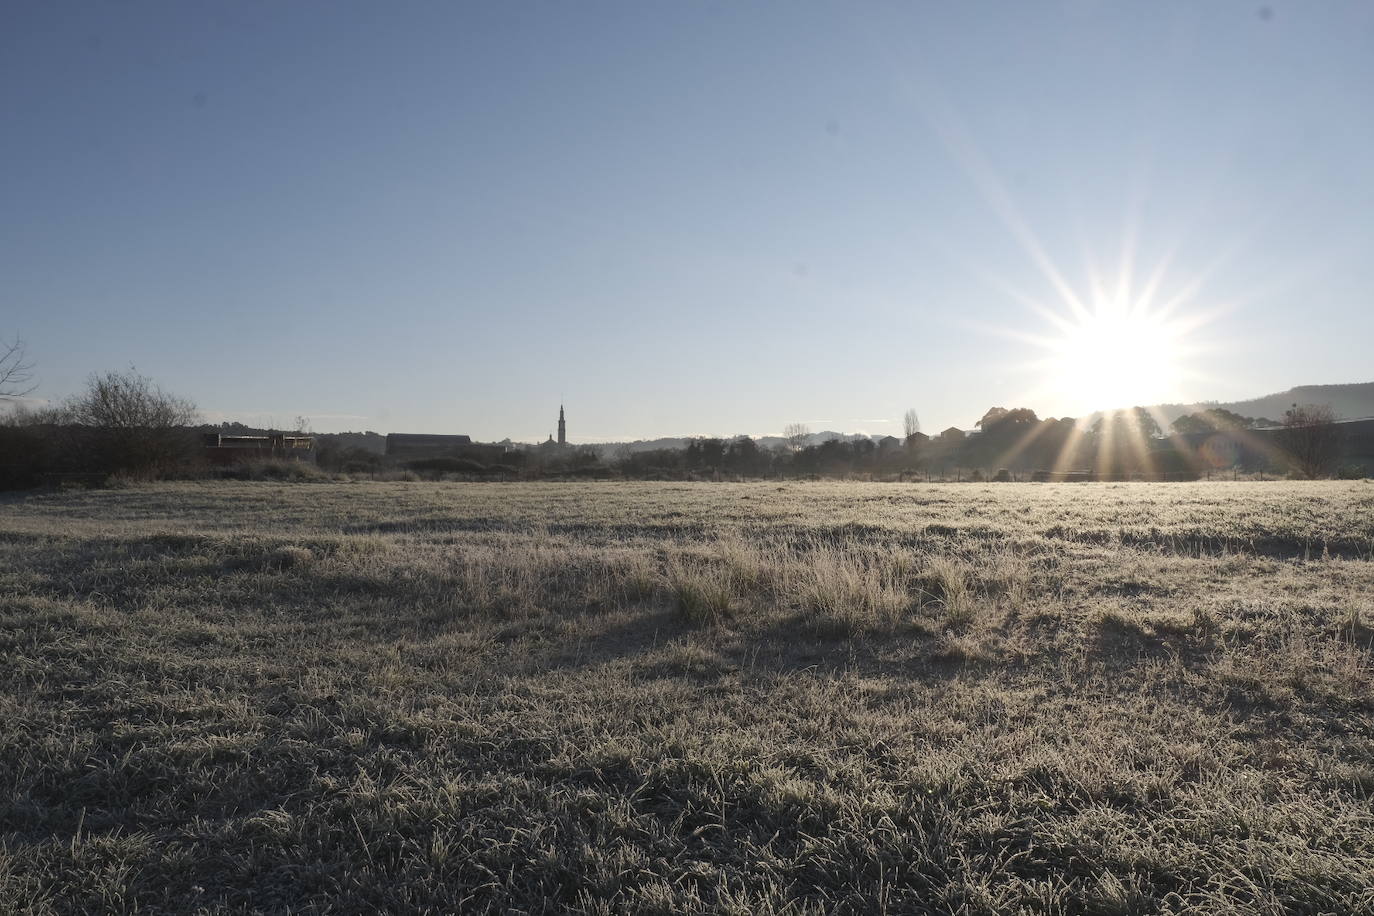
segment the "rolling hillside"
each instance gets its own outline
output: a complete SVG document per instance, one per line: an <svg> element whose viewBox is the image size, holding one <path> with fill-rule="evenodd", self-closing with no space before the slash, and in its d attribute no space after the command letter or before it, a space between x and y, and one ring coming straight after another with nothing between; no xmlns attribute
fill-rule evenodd
<svg viewBox="0 0 1374 916"><path fill-rule="evenodd" d="M1208 407L1220 407L1248 417L1266 417L1277 421L1282 419L1283 412L1293 404L1329 404L1337 416L1344 419L1374 416L1374 381L1364 383L1297 386L1288 390L1247 400L1228 402L1204 402L1192 404L1161 404L1155 408L1171 422L1178 417Z"/></svg>

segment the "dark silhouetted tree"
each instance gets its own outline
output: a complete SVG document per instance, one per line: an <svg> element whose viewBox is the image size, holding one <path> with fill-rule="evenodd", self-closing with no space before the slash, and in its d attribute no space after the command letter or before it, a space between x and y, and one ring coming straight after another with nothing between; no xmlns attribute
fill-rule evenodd
<svg viewBox="0 0 1374 916"><path fill-rule="evenodd" d="M1330 473L1339 457L1342 440L1341 429L1336 425L1334 413L1329 405L1294 405L1285 412L1279 437L1280 443L1295 471L1307 478L1317 478Z"/></svg>
<svg viewBox="0 0 1374 916"><path fill-rule="evenodd" d="M1034 464L1039 468L1047 470L1066 470L1079 469L1088 463L1083 436L1075 419L1066 417L1061 419L1047 418L1041 422L1041 428L1029 449Z"/></svg>
<svg viewBox="0 0 1374 916"><path fill-rule="evenodd" d="M930 437L918 431L907 436L904 442L904 462L908 468L922 467L929 456Z"/></svg>
<svg viewBox="0 0 1374 916"><path fill-rule="evenodd" d="M1092 429L1094 434L1101 435L1109 431L1119 431L1129 435L1148 440L1162 434L1158 423L1150 412L1144 407L1135 407L1128 410L1113 411L1105 413L1094 422Z"/></svg>
<svg viewBox="0 0 1374 916"><path fill-rule="evenodd" d="M767 470L768 456L761 450L753 439L747 436L739 436L729 442L727 446L724 461L727 468L736 473L749 475L763 473Z"/></svg>
<svg viewBox="0 0 1374 916"><path fill-rule="evenodd" d="M1223 408L1209 408L1204 410L1177 418L1172 422L1171 427L1175 433L1186 434L1248 429L1269 423L1269 421L1243 416Z"/></svg>
<svg viewBox="0 0 1374 916"><path fill-rule="evenodd" d="M1031 462L1025 452L1033 440L1035 428L1039 425L1039 420L1034 411L1028 408L1007 409L996 407L989 410L977 424L982 434L969 442L966 451L969 452L967 463L992 468L1008 462L1016 466L1028 466Z"/></svg>
<svg viewBox="0 0 1374 916"><path fill-rule="evenodd" d="M1152 439L1161 435L1160 427L1148 410L1142 407L1106 412L1093 423L1092 431L1095 443L1097 471L1102 474L1111 475L1154 470L1151 466Z"/></svg>
<svg viewBox="0 0 1374 916"><path fill-rule="evenodd" d="M715 470L722 466L726 448L724 440L717 438L699 438L689 442L685 451L686 465L691 468Z"/></svg>

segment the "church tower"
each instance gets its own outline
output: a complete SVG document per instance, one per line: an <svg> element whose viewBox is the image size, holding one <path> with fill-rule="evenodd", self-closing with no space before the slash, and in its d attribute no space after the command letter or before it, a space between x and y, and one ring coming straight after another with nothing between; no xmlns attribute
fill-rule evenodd
<svg viewBox="0 0 1374 916"><path fill-rule="evenodd" d="M563 405L560 405L560 409L558 421L558 436L557 441L559 446L566 446L566 426Z"/></svg>

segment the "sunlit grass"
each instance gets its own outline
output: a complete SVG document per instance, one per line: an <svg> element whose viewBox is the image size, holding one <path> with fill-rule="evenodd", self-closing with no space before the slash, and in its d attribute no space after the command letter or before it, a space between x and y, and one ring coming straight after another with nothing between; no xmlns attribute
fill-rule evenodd
<svg viewBox="0 0 1374 916"><path fill-rule="evenodd" d="M1373 752L1374 493L1368 483L1140 485L622 484L180 484L12 498L0 511L0 912L86 911L800 912L1233 911L1362 912L1374 904Z"/></svg>

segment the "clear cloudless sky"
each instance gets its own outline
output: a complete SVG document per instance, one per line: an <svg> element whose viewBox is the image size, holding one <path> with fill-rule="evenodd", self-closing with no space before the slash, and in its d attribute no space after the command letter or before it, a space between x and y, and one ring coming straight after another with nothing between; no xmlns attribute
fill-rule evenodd
<svg viewBox="0 0 1374 916"><path fill-rule="evenodd" d="M1068 314L1055 274L1081 294L1096 273L1136 291L1163 261L1159 296L1206 320L1190 331L1179 399L1235 400L1302 384L1374 380L1374 6L1368 2L703 3L10 2L0 7L0 336L26 339L43 399L65 398L93 371L134 366L211 417L290 426L302 414L318 429L468 433L483 440L544 438L566 402L572 441L777 432L789 421L838 431L899 432L902 411L915 406L927 431L973 424L989 406L1029 406L1048 416L1119 406L1043 389L1042 351L1021 336L1054 332L1026 300Z"/></svg>

